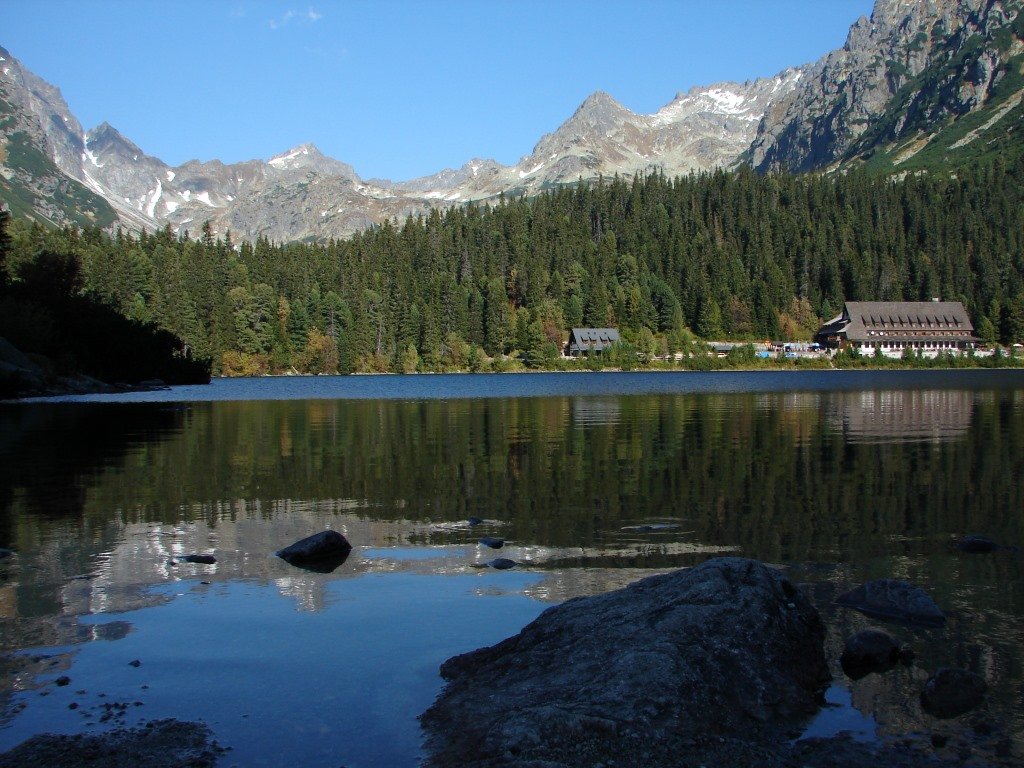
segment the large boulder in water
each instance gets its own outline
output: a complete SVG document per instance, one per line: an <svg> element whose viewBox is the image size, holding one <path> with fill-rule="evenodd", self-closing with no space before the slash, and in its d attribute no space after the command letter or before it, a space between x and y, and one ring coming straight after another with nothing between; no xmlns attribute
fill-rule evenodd
<svg viewBox="0 0 1024 768"><path fill-rule="evenodd" d="M293 565L318 572L331 572L346 560L353 547L341 533L331 530L326 530L295 542L289 546L276 552L276 555Z"/></svg>
<svg viewBox="0 0 1024 768"><path fill-rule="evenodd" d="M839 605L856 609L867 615L908 623L932 626L942 626L945 622L945 615L929 595L920 588L904 581L893 579L883 579L868 582L839 596L835 601Z"/></svg>
<svg viewBox="0 0 1024 768"><path fill-rule="evenodd" d="M853 679L858 679L872 672L884 672L892 668L901 658L902 649L900 644L892 635L878 628L870 627L857 632L846 640L841 658L841 665L845 673Z"/></svg>
<svg viewBox="0 0 1024 768"><path fill-rule="evenodd" d="M704 744L719 744L718 735L781 734L818 708L829 674L823 647L824 628L815 608L783 575L758 562L739 558L718 558L691 569L643 579L623 589L593 597L578 598L549 609L517 635L493 646L449 659L440 669L448 686L420 719L428 735L429 766L565 764L590 765L613 755L617 765L641 765L676 764L683 753L692 758Z"/></svg>
<svg viewBox="0 0 1024 768"><path fill-rule="evenodd" d="M969 670L956 668L941 668L930 677L921 693L921 703L925 711L938 718L949 718L956 717L969 711L981 703L987 690L987 684L981 676Z"/></svg>

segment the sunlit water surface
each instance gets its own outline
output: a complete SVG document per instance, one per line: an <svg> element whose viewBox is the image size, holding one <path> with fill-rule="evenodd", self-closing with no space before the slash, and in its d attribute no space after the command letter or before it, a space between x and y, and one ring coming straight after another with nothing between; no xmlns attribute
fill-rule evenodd
<svg viewBox="0 0 1024 768"><path fill-rule="evenodd" d="M962 556L951 545L962 533L981 532L1007 544L1024 544L1024 376L1014 371L928 372L881 372L325 377L216 381L209 387L0 406L0 544L17 553L0 561L0 638L5 656L0 684L0 750L42 731L91 732L159 717L204 720L230 749L225 765L413 766L421 754L417 718L442 687L437 668L446 658L512 635L550 605L723 554L749 556L788 568L825 617L835 680L809 736L848 731L859 739L963 731L982 716L1024 756L1021 650L1024 620L1020 553ZM916 665L850 682L835 663L846 635L874 622L832 604L834 596L868 578L903 577L926 588L950 617L943 630L884 625L917 651ZM983 710L953 721L936 721L921 711L916 695L931 670L950 665L974 668L991 688ZM329 575L295 569L272 552L323 527L343 531L355 547L347 561ZM188 564L177 559L192 552L213 553L215 565ZM498 572L485 564L499 555L518 561L516 569ZM500 552L478 545L481 535L507 539Z"/></svg>

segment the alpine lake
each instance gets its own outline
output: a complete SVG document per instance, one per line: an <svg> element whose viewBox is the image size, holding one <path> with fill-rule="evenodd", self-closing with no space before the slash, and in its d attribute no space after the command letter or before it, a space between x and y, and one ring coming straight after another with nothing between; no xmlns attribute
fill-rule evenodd
<svg viewBox="0 0 1024 768"><path fill-rule="evenodd" d="M415 767L422 754L418 720L443 686L437 669L445 659L513 635L550 605L726 554L754 558L782 568L810 596L827 625L833 683L805 735L851 734L856 740L915 739L941 756L1010 765L1024 761L1024 557L1018 549L966 555L953 546L961 535L977 533L1012 547L1024 546L1024 373L1015 370L927 371L508 374L318 377L217 380L207 387L0 403L0 546L14 551L0 560L0 752L42 732L95 733L159 718L203 721L227 748L223 766ZM905 578L928 592L948 616L943 628L904 626L835 606L834 597L872 578ZM941 721L922 711L918 694L931 671L948 666L973 669L989 683L985 701L969 714ZM877 624L914 649L914 664L851 681L838 664L845 637ZM328 527L344 533L354 549L330 574L299 569L274 556L276 550ZM486 567L497 556L517 561L509 571ZM213 564L185 562L188 554L213 554ZM483 536L506 540L500 551L479 544Z"/></svg>

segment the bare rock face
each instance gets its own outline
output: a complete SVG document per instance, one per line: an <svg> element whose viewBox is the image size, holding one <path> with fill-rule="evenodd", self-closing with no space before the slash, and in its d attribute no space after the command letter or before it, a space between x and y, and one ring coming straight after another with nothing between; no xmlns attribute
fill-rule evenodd
<svg viewBox="0 0 1024 768"><path fill-rule="evenodd" d="M816 609L784 576L758 562L739 558L717 558L692 569L644 579L625 588L594 597L574 599L550 609L516 635L496 645L450 659L440 668L448 686L420 719L428 735L429 766L587 764L611 754L619 766L675 764L682 753L694 758L705 744L714 749L736 737L755 742L758 735L776 739L816 709L829 676L823 648L824 629Z"/></svg>
<svg viewBox="0 0 1024 768"><path fill-rule="evenodd" d="M985 104L1017 52L1010 26L1019 9L1002 0L877 0L870 18L860 18L851 28L845 45L809 67L797 90L770 105L747 155L752 165L762 171L785 170L797 172L826 168L870 151L873 147L931 131L944 122L965 115Z"/></svg>

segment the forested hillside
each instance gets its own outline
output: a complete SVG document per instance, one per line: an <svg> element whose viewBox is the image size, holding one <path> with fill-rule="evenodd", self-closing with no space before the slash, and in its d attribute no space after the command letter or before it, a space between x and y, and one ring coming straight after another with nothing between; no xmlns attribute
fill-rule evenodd
<svg viewBox="0 0 1024 768"><path fill-rule="evenodd" d="M1006 342L1024 338L1024 160L1005 165L998 161L959 172L955 178L912 174L898 181L861 172L832 177L717 172L672 179L657 175L627 180L616 178L482 207L472 205L380 227L328 244L233 243L211 236L208 226L194 239L169 233L108 236L97 230L50 230L23 222L12 222L11 274L15 281L39 251L73 255L81 262L85 290L132 319L154 322L187 341L189 357L213 359L215 373L482 369L496 364L488 359L521 352L535 366L555 355L573 326L617 326L640 351L683 348L693 332L704 339L806 339L847 300L925 300L934 297L965 302L983 339Z"/></svg>

